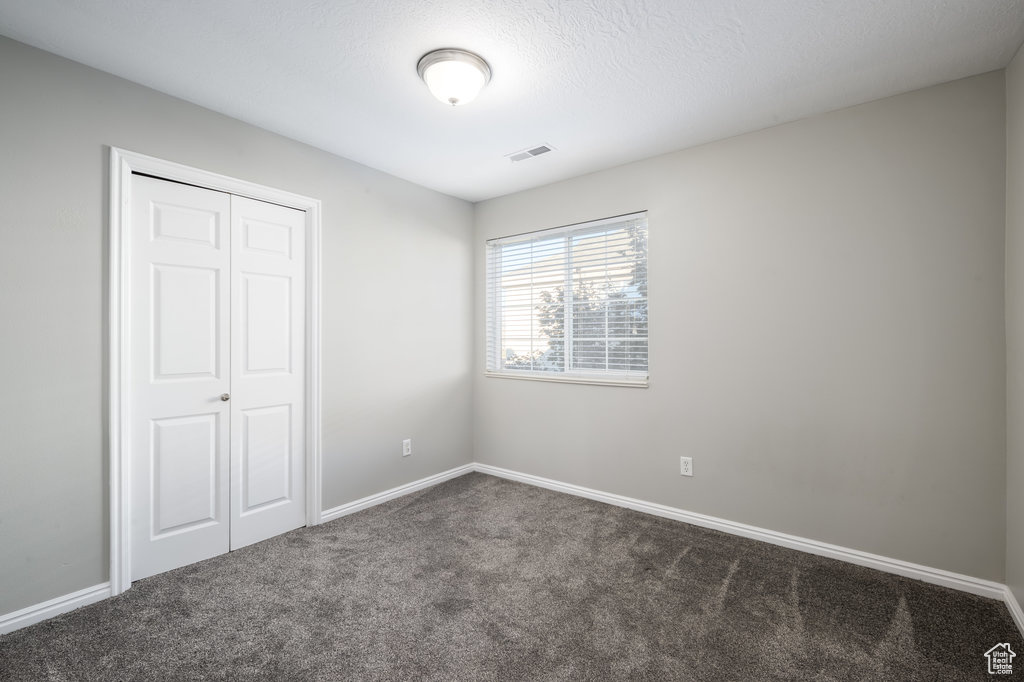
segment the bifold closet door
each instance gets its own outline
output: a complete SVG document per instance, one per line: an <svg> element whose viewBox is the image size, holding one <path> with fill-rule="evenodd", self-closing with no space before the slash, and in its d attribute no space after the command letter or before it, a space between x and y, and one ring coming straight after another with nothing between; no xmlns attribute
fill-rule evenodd
<svg viewBox="0 0 1024 682"><path fill-rule="evenodd" d="M229 351L230 323L230 195L137 175L131 180L131 382L130 386L132 497L131 578L135 580L227 552L230 532L228 498L230 431L229 402L221 399L231 391Z"/></svg>
<svg viewBox="0 0 1024 682"><path fill-rule="evenodd" d="M131 576L134 580L199 561L305 525L305 334L305 214L300 211L193 186L135 175L131 187L131 316L129 409L131 416Z"/></svg>
<svg viewBox="0 0 1024 682"><path fill-rule="evenodd" d="M242 197L231 197L232 248L231 421L231 550L305 525L305 276L305 214L300 211Z"/></svg>

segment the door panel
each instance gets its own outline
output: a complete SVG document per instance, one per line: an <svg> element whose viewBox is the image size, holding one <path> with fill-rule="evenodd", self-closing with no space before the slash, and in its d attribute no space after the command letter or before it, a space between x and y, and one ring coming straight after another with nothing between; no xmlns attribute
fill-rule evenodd
<svg viewBox="0 0 1024 682"><path fill-rule="evenodd" d="M249 252L262 252L279 256L283 256L290 259L292 254L292 224L278 224L264 222L250 218L245 219L242 223L243 238L242 249Z"/></svg>
<svg viewBox="0 0 1024 682"><path fill-rule="evenodd" d="M190 207L173 205L154 201L151 205L152 217L152 232L154 240L163 239L179 240L217 248L220 234L218 226L219 216L217 212Z"/></svg>
<svg viewBox="0 0 1024 682"><path fill-rule="evenodd" d="M293 454L291 450L291 404L242 411L243 426L241 459L243 484L242 489L244 497L240 510L241 516L270 503L288 501L291 489L291 465Z"/></svg>
<svg viewBox="0 0 1024 682"><path fill-rule="evenodd" d="M153 522L152 534L154 538L166 533L217 520L218 481L217 477L219 414L210 414L153 420L152 447L151 455L153 483L153 491L151 517Z"/></svg>
<svg viewBox="0 0 1024 682"><path fill-rule="evenodd" d="M232 366L231 434L232 470L240 474L232 477L231 512L231 548L234 549L305 525L305 301L304 258L305 212L235 196L231 204L233 253L231 362Z"/></svg>
<svg viewBox="0 0 1024 682"><path fill-rule="evenodd" d="M241 300L244 335L244 361L239 369L244 374L276 372L290 374L292 366L291 331L292 310L291 277L242 273L241 278L242 287Z"/></svg>
<svg viewBox="0 0 1024 682"><path fill-rule="evenodd" d="M223 553L229 542L229 410L218 396L230 390L228 349L230 254L227 248L230 225L230 196L222 193L135 175L131 187L132 232L129 238L131 258L131 377L130 398L132 503L131 579L135 580Z"/></svg>
<svg viewBox="0 0 1024 682"><path fill-rule="evenodd" d="M152 299L151 310L154 326L152 355L155 379L177 379L208 378L217 376L218 349L220 344L219 311L220 291L218 270L214 268L199 268L162 265L153 265Z"/></svg>

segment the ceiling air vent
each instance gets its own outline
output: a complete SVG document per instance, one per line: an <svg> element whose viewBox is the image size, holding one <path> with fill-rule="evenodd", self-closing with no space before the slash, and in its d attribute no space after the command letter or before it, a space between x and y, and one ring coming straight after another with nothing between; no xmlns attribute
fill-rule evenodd
<svg viewBox="0 0 1024 682"><path fill-rule="evenodd" d="M544 154L553 151L553 147L547 144L543 144L535 147L523 150L506 155L512 162L518 162Z"/></svg>

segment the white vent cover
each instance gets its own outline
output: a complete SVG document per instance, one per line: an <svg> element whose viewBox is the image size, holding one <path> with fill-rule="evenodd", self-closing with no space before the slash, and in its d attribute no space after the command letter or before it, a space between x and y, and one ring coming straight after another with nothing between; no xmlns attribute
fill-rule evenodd
<svg viewBox="0 0 1024 682"><path fill-rule="evenodd" d="M506 155L512 162L518 162L544 154L553 151L555 148L548 144L542 144Z"/></svg>

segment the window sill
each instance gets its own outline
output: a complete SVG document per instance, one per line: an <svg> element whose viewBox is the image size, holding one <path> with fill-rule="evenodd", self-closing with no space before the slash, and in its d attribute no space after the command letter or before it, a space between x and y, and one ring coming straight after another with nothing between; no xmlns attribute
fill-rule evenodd
<svg viewBox="0 0 1024 682"><path fill-rule="evenodd" d="M535 374L522 374L507 372L485 372L484 376L490 378L508 379L557 383L564 383L607 386L613 386L631 388L649 388L649 379L637 380L624 379L620 380L608 378L577 376L550 376Z"/></svg>

